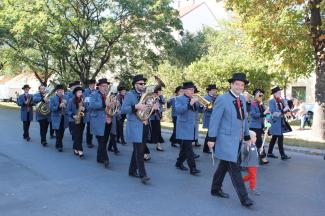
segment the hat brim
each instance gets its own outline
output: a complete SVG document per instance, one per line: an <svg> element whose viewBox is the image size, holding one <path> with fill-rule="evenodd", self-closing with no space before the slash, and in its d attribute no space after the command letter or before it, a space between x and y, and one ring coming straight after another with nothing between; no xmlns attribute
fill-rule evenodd
<svg viewBox="0 0 325 216"><path fill-rule="evenodd" d="M241 81L245 83L246 85L250 83L249 82L248 80L236 79L230 78L232 79L228 79L228 82L231 83L235 81Z"/></svg>
<svg viewBox="0 0 325 216"><path fill-rule="evenodd" d="M143 78L136 80L132 81L132 85L133 85L137 82L143 80L145 82L147 82L147 78Z"/></svg>
<svg viewBox="0 0 325 216"><path fill-rule="evenodd" d="M102 83L97 83L96 87L97 86L100 86L102 84L106 84L110 85L110 82L100 82Z"/></svg>

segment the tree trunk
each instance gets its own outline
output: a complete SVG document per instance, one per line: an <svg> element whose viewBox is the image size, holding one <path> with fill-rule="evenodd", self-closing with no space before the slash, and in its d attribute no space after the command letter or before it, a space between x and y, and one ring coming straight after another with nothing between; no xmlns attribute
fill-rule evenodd
<svg viewBox="0 0 325 216"><path fill-rule="evenodd" d="M325 96L325 54L324 50L325 46L325 41L322 36L325 31L321 30L321 25L322 23L320 11L320 7L319 7L321 0L310 0L309 2L311 19L310 20L310 30L314 48L315 48L316 72L315 98L316 103L315 105L313 123L312 131L314 137L323 140L325 139Z"/></svg>

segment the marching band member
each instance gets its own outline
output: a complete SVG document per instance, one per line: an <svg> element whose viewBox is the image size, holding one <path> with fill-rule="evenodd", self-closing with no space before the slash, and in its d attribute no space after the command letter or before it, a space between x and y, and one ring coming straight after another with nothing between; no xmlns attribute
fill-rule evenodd
<svg viewBox="0 0 325 216"><path fill-rule="evenodd" d="M159 103L159 109L153 112L149 119L150 121L150 141L147 142L151 143L155 143L156 145L156 150L159 151L163 151L163 149L161 147L161 143L164 143L164 141L161 134L161 123L160 121L162 117L163 107L163 106L166 102L162 94L162 87L160 86L156 86L154 90L154 94L156 98L157 96Z"/></svg>
<svg viewBox="0 0 325 216"><path fill-rule="evenodd" d="M91 133L96 136L98 142L97 157L97 162L103 164L106 169L109 165L109 159L107 151L107 145L109 138L111 127L112 117L107 114L106 109L109 109L112 105L107 102L108 92L110 82L108 82L106 78L101 78L103 79L98 80L97 86L98 90L93 92L90 97L89 110L90 108L90 121Z"/></svg>
<svg viewBox="0 0 325 216"><path fill-rule="evenodd" d="M129 176L137 177L140 178L142 183L145 183L150 180L146 172L144 162L144 152L147 140L149 129L148 120L142 121L138 118L136 114L137 110L145 110L148 106L139 102L141 97L145 90L145 85L147 80L142 74L138 74L133 77L133 89L126 94L124 102L121 109L121 113L127 115L126 132L126 140L133 143L133 151L129 169ZM156 103L153 108L155 111L159 108Z"/></svg>
<svg viewBox="0 0 325 216"><path fill-rule="evenodd" d="M242 205L246 207L253 205L253 201L249 199L247 191L243 181L239 164L240 164L240 151L243 140L250 142L249 130L248 126L246 104L245 98L240 94L243 92L244 88L249 82L244 73L235 73L229 81L230 85L230 90L224 94L217 97L211 116L208 133L208 145L210 149L216 144L215 152L217 157L220 161L217 169L214 175L211 190L211 195L229 199L229 195L223 192L221 186L228 171L235 189Z"/></svg>
<svg viewBox="0 0 325 216"><path fill-rule="evenodd" d="M178 86L175 90L175 94L176 96L172 97L171 97L167 103L167 108L172 108L172 113L171 111L173 126L173 130L172 134L170 138L171 146L173 147L177 147L176 143L180 144L178 143L180 142L176 140L176 129L177 115L175 109L175 105L177 95L178 96L182 96L183 95L183 91L182 86Z"/></svg>
<svg viewBox="0 0 325 216"><path fill-rule="evenodd" d="M123 145L127 144L126 143L124 137L124 122L126 118L126 116L125 114L121 114L120 110L118 110L117 117L117 132L116 136L117 142ZM126 92L126 87L120 84L117 89L118 90L117 99L119 101L120 105L120 107L122 107L124 100Z"/></svg>
<svg viewBox="0 0 325 216"><path fill-rule="evenodd" d="M175 110L177 115L176 132L176 139L180 140L181 146L179 156L175 165L178 168L185 171L189 169L183 165L183 164L186 159L191 173L193 176L201 172L196 168L196 164L194 158L194 154L192 146L192 142L197 139L198 135L197 126L197 114L199 107L197 103L198 99L194 97L193 98L195 87L194 83L190 81L183 83L184 95L182 96L178 96L176 100L175 106Z"/></svg>
<svg viewBox="0 0 325 216"><path fill-rule="evenodd" d="M90 131L90 112L88 109L89 104L90 100L90 96L95 90L96 92L95 86L96 88L96 81L95 79L91 79L87 81L88 88L85 89L83 95L84 95L85 113L84 120L87 126L86 131L86 139L88 148L93 148L94 146L92 142L92 135Z"/></svg>
<svg viewBox="0 0 325 216"><path fill-rule="evenodd" d="M64 135L65 129L66 128L68 127L69 123L69 119L67 105L67 98L64 94L64 86L60 84L59 83L56 87L56 94L50 98L50 99L51 121L56 134L56 144L55 146L58 151L61 152L63 151L63 145L62 140Z"/></svg>
<svg viewBox="0 0 325 216"><path fill-rule="evenodd" d="M73 99L73 90L78 86L80 86L80 81L75 81L70 83L69 82L68 88L69 86L69 90L65 92L65 94L67 102L69 102L72 97ZM74 139L72 131L72 122L69 121L69 129L72 139L73 141Z"/></svg>
<svg viewBox="0 0 325 216"><path fill-rule="evenodd" d="M18 106L20 106L21 120L22 122L23 120L23 138L27 141L29 142L31 139L29 135L29 131L30 123L33 119L33 95L31 94L29 94L30 86L26 84L22 88L22 90L25 92L19 96L17 100Z"/></svg>
<svg viewBox="0 0 325 216"><path fill-rule="evenodd" d="M43 115L42 113L36 112L36 121L40 122L39 123L40 129L41 143L44 147L48 144L47 143L46 137L50 121L50 117L51 113L46 114L48 115ZM44 85L40 85L38 89L39 89L39 92L33 95L33 103L38 104L36 103L43 102L49 105L49 98L47 98L45 97L46 93L46 88Z"/></svg>
<svg viewBox="0 0 325 216"><path fill-rule="evenodd" d="M263 102L264 91L261 89L255 89L253 92L254 99L251 104L250 113L250 117L249 126L250 130L254 131L256 135L256 146L258 150L260 163L261 165L269 163L269 162L266 158L266 154L264 148L262 154L260 154L260 149L262 146L263 140L262 136L264 133L264 127L265 127L264 123L266 114L269 113L268 109L265 109Z"/></svg>
<svg viewBox="0 0 325 216"><path fill-rule="evenodd" d="M283 145L283 140L284 126L285 122L284 115L288 110L289 112L289 107L285 106L284 102L281 97L281 89L277 86L271 89L273 97L269 102L269 109L272 115L271 127L269 131L272 136L269 146L267 157L272 158L279 158L273 154L273 150L276 140L278 140L278 144L279 150L281 157L282 160L286 160L292 158L288 156L285 153Z"/></svg>
<svg viewBox="0 0 325 216"><path fill-rule="evenodd" d="M117 135L117 117L118 113L116 111L112 117L111 115L112 120L112 124L110 133L110 137L108 147L108 151L114 152L114 153L116 156L119 152L117 145L116 137ZM119 103L117 99L116 97L117 104L118 103Z"/></svg>
<svg viewBox="0 0 325 216"><path fill-rule="evenodd" d="M83 149L82 145L83 137L83 133L85 125L84 112L85 111L83 95L83 90L82 88L78 86L78 87L74 88L73 93L74 96L69 100L68 105L69 122L71 123L72 130L72 134L74 138L73 143L73 148L74 154L82 158L84 157Z"/></svg>
<svg viewBox="0 0 325 216"><path fill-rule="evenodd" d="M206 88L208 94L205 96L204 97L205 99L213 104L214 104L215 101L217 97L217 91L218 89L216 85L214 84L210 84L209 86L208 84L207 90ZM203 114L203 128L208 129L212 112L212 109L210 109L206 108ZM207 144L208 140L207 141L208 133L207 131L206 137L204 142L203 151L205 153L211 153L209 148Z"/></svg>

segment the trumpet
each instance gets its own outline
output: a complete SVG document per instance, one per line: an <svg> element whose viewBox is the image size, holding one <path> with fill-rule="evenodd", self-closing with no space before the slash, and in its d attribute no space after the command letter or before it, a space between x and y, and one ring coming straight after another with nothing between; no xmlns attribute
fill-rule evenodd
<svg viewBox="0 0 325 216"><path fill-rule="evenodd" d="M199 104L207 108L208 109L212 109L213 107L213 103L207 100L203 97L197 94L194 94L193 98L197 98Z"/></svg>

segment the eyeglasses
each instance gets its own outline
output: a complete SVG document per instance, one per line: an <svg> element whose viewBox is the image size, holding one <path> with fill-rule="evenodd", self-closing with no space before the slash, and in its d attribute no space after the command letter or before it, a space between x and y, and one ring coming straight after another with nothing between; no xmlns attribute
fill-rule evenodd
<svg viewBox="0 0 325 216"><path fill-rule="evenodd" d="M145 85L147 83L136 83L139 85Z"/></svg>

